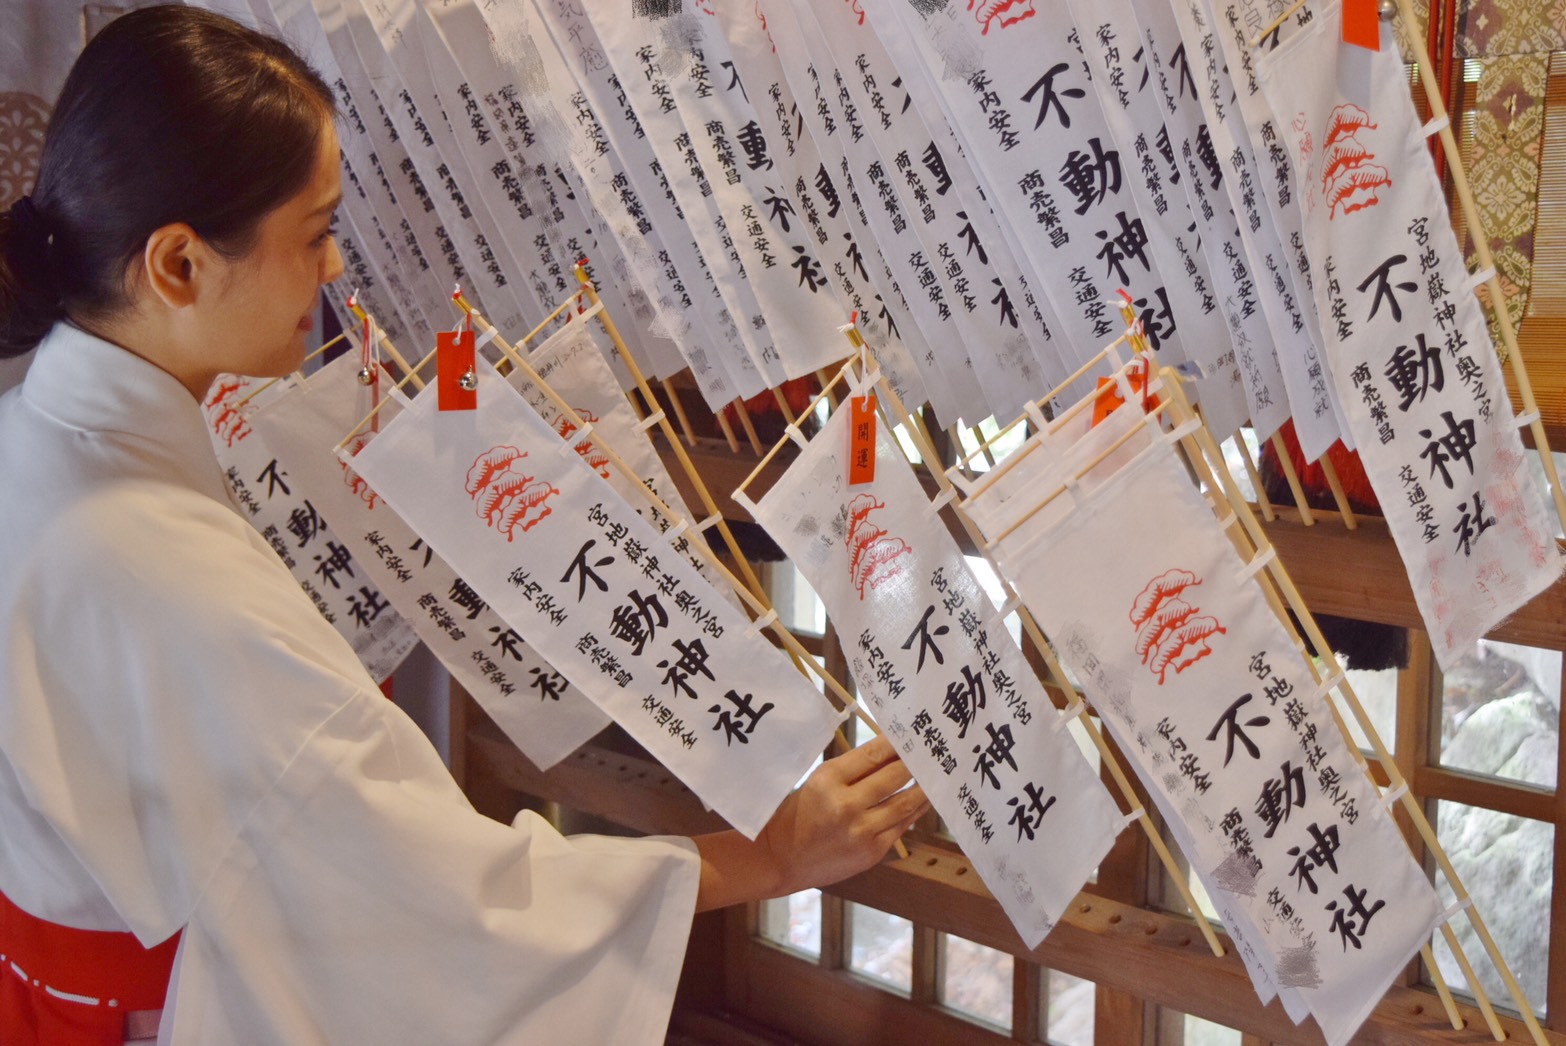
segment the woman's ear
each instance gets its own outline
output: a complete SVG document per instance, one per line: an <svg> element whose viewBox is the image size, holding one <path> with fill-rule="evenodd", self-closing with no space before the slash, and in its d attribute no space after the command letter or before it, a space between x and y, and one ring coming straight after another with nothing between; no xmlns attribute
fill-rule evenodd
<svg viewBox="0 0 1566 1046"><path fill-rule="evenodd" d="M148 238L143 254L143 274L150 291L170 309L183 309L195 303L199 282L208 266L209 251L190 226L183 223L171 223L155 230Z"/></svg>

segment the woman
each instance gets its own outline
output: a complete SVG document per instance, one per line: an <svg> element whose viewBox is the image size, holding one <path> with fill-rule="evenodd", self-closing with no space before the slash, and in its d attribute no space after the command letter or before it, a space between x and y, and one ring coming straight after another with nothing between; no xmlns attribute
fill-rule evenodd
<svg viewBox="0 0 1566 1046"><path fill-rule="evenodd" d="M332 93L286 46L198 9L160 6L124 15L89 44L68 78L47 135L37 190L0 219L0 355L40 348L23 385L0 402L0 954L20 976L0 977L0 1042L118 1042L147 1028L172 959L163 1042L661 1042L691 912L831 882L872 865L926 804L882 741L824 764L752 843L732 831L693 839L564 839L531 813L506 827L473 812L421 733L387 701L263 541L230 505L197 408L215 374L285 375L300 364L318 289L343 271L328 225L340 195Z"/></svg>

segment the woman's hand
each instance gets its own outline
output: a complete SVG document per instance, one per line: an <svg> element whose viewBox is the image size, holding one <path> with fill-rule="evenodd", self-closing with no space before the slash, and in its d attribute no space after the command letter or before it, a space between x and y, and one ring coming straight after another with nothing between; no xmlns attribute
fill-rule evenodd
<svg viewBox="0 0 1566 1046"><path fill-rule="evenodd" d="M823 763L781 806L754 842L733 831L696 838L703 863L696 910L702 911L834 883L871 867L930 805L918 785L905 788L912 776L883 737Z"/></svg>

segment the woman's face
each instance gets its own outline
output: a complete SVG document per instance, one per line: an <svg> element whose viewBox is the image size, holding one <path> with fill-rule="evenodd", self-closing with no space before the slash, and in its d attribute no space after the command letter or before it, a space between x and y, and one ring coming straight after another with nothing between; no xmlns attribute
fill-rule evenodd
<svg viewBox="0 0 1566 1046"><path fill-rule="evenodd" d="M214 374L224 372L269 377L285 375L299 367L306 353L306 344L321 286L338 278L343 272L342 259L328 225L341 197L338 138L329 119L320 137L316 162L309 181L299 192L262 219L254 248L242 258L228 264L218 283L219 293L208 302L222 335L207 347Z"/></svg>

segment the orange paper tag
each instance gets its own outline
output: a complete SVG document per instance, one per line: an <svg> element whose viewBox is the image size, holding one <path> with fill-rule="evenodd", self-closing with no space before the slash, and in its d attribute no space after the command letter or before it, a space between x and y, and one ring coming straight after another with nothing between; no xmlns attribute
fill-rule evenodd
<svg viewBox="0 0 1566 1046"><path fill-rule="evenodd" d="M849 484L853 486L873 482L875 475L876 445L876 413L877 401L874 394L850 397L850 453Z"/></svg>
<svg viewBox="0 0 1566 1046"><path fill-rule="evenodd" d="M463 388L465 376L475 372L475 336L470 328L459 331L441 331L437 333L437 402L439 411L476 410L476 389Z"/></svg>
<svg viewBox="0 0 1566 1046"><path fill-rule="evenodd" d="M1096 427L1115 410L1124 405L1124 401L1117 391L1100 394L1095 403L1091 427ZM1144 382L1143 375L1134 370L1127 375L1129 383L1134 393L1138 394L1142 393ZM1159 407L1159 399L1155 396L1145 398L1144 413ZM1113 384L1113 379L1106 377L1098 377L1096 386L1101 389L1105 386Z"/></svg>
<svg viewBox="0 0 1566 1046"><path fill-rule="evenodd" d="M1342 38L1344 43L1352 44L1374 51L1379 51L1381 31L1378 0L1344 0L1342 7Z"/></svg>

